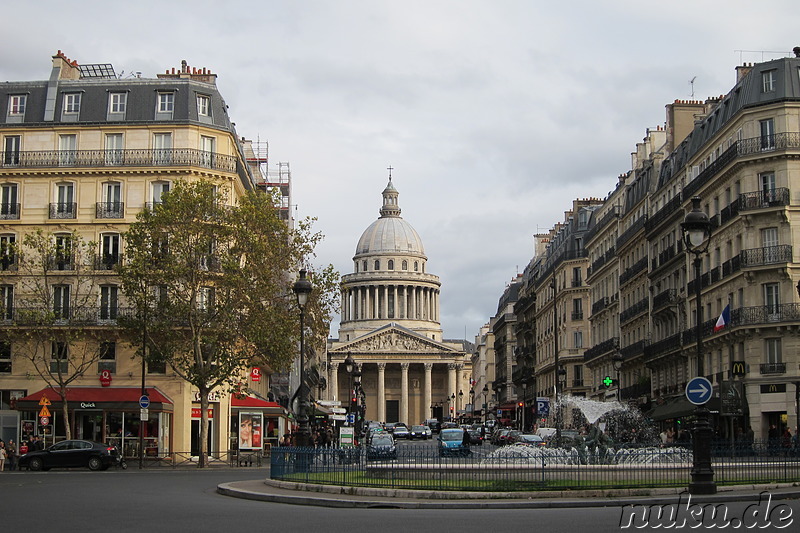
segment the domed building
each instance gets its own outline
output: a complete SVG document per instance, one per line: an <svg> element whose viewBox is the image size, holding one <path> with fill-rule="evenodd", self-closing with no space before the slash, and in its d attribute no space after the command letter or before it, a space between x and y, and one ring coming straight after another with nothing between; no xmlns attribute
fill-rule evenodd
<svg viewBox="0 0 800 533"><path fill-rule="evenodd" d="M359 367L361 374L361 386L365 393L366 419L384 422L404 422L410 426L432 417L444 420L466 410L469 403L469 360L464 349L464 341L447 341L443 340L439 314L440 282L438 276L428 273L426 268L427 258L421 238L414 228L400 216L399 195L390 178L382 194L383 200L379 218L365 230L358 242L353 260L353 273L342 276L341 319L338 339L328 341L328 369L329 399L339 399L344 407L349 404L352 387L352 377L345 369L344 361L349 354Z"/></svg>

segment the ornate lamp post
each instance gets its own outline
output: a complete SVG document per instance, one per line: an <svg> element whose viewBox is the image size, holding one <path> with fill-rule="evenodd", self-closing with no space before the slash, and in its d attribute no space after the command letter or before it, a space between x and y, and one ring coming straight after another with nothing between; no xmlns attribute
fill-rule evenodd
<svg viewBox="0 0 800 533"><path fill-rule="evenodd" d="M484 420L484 425L486 425L488 413L488 393L489 391L488 384L485 384L482 390L482 391L484 398L483 408Z"/></svg>
<svg viewBox="0 0 800 533"><path fill-rule="evenodd" d="M554 358L555 386L555 400L554 404L556 424L556 442L560 443L561 439L560 403L561 387L561 372L563 369L559 366L558 331L557 308L556 302L557 290L555 271L551 283L551 287L553 291L553 328Z"/></svg>
<svg viewBox="0 0 800 533"><path fill-rule="evenodd" d="M556 412L556 441L560 447L561 439L561 429L563 424L562 417L562 410L560 404L560 392L563 388L562 380L566 383L567 370L563 366L559 366L556 375L556 406L555 404Z"/></svg>
<svg viewBox="0 0 800 533"><path fill-rule="evenodd" d="M612 356L612 365L616 372L617 388L617 401L621 403L621 390L620 371L622 367L623 363L623 355L619 350L615 350L614 354Z"/></svg>
<svg viewBox="0 0 800 533"><path fill-rule="evenodd" d="M294 284L292 289L296 296L300 314L300 394L299 401L298 426L297 446L306 447L310 445L310 434L308 414L308 395L309 391L305 381L305 348L304 344L305 328L305 307L308 301L309 296L313 289L311 282L306 278L307 270L301 269L299 273L299 278Z"/></svg>
<svg viewBox="0 0 800 533"><path fill-rule="evenodd" d="M471 388L469 392L471 409L471 418L470 422L474 422L475 413L474 400L475 393L474 389Z"/></svg>
<svg viewBox="0 0 800 533"><path fill-rule="evenodd" d="M456 417L460 419L459 414L459 407L463 409L464 406L463 401L463 390L459 390L458 397L458 401L456 405L456 412L455 410Z"/></svg>
<svg viewBox="0 0 800 533"><path fill-rule="evenodd" d="M692 210L686 214L684 221L681 225L687 252L695 255L694 262L695 274L694 278L696 306L696 326L695 330L696 342L697 376L704 376L702 337L702 330L703 318L701 300L701 273L702 261L701 256L707 252L710 243L711 223L707 214L700 209L700 198L695 196L692 200ZM690 494L715 494L717 490L714 480L714 473L711 463L711 443L713 432L709 420L710 414L708 408L704 404L696 406L693 445L693 463L689 488Z"/></svg>

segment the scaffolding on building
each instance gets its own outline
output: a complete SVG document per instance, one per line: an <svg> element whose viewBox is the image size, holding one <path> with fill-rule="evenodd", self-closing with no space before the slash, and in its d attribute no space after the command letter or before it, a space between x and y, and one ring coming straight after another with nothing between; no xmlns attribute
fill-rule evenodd
<svg viewBox="0 0 800 533"><path fill-rule="evenodd" d="M253 141L242 139L246 159L254 177L258 188L266 192L279 191L279 207L281 218L291 225L293 221L291 214L291 174L289 162L278 162L276 167L269 168L269 146L267 141Z"/></svg>

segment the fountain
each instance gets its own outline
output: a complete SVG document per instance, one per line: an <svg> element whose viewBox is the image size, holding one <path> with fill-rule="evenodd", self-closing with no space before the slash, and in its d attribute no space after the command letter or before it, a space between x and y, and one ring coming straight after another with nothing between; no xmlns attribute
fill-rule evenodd
<svg viewBox="0 0 800 533"><path fill-rule="evenodd" d="M588 465L684 465L692 462L691 451L683 447L662 448L656 429L646 421L639 410L617 402L603 402L564 394L558 405L561 413L573 407L572 427L579 429L579 434L569 443L562 443L561 447L546 447L521 444L500 448L489 454L483 462L494 464Z"/></svg>

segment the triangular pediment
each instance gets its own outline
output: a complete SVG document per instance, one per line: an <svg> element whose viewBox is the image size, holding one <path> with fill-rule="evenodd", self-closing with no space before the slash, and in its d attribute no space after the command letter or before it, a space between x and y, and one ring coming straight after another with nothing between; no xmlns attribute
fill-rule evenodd
<svg viewBox="0 0 800 533"><path fill-rule="evenodd" d="M330 353L343 353L347 352L366 353L428 353L457 354L461 352L445 344L435 341L406 328L393 324L389 324L351 341L338 346Z"/></svg>

